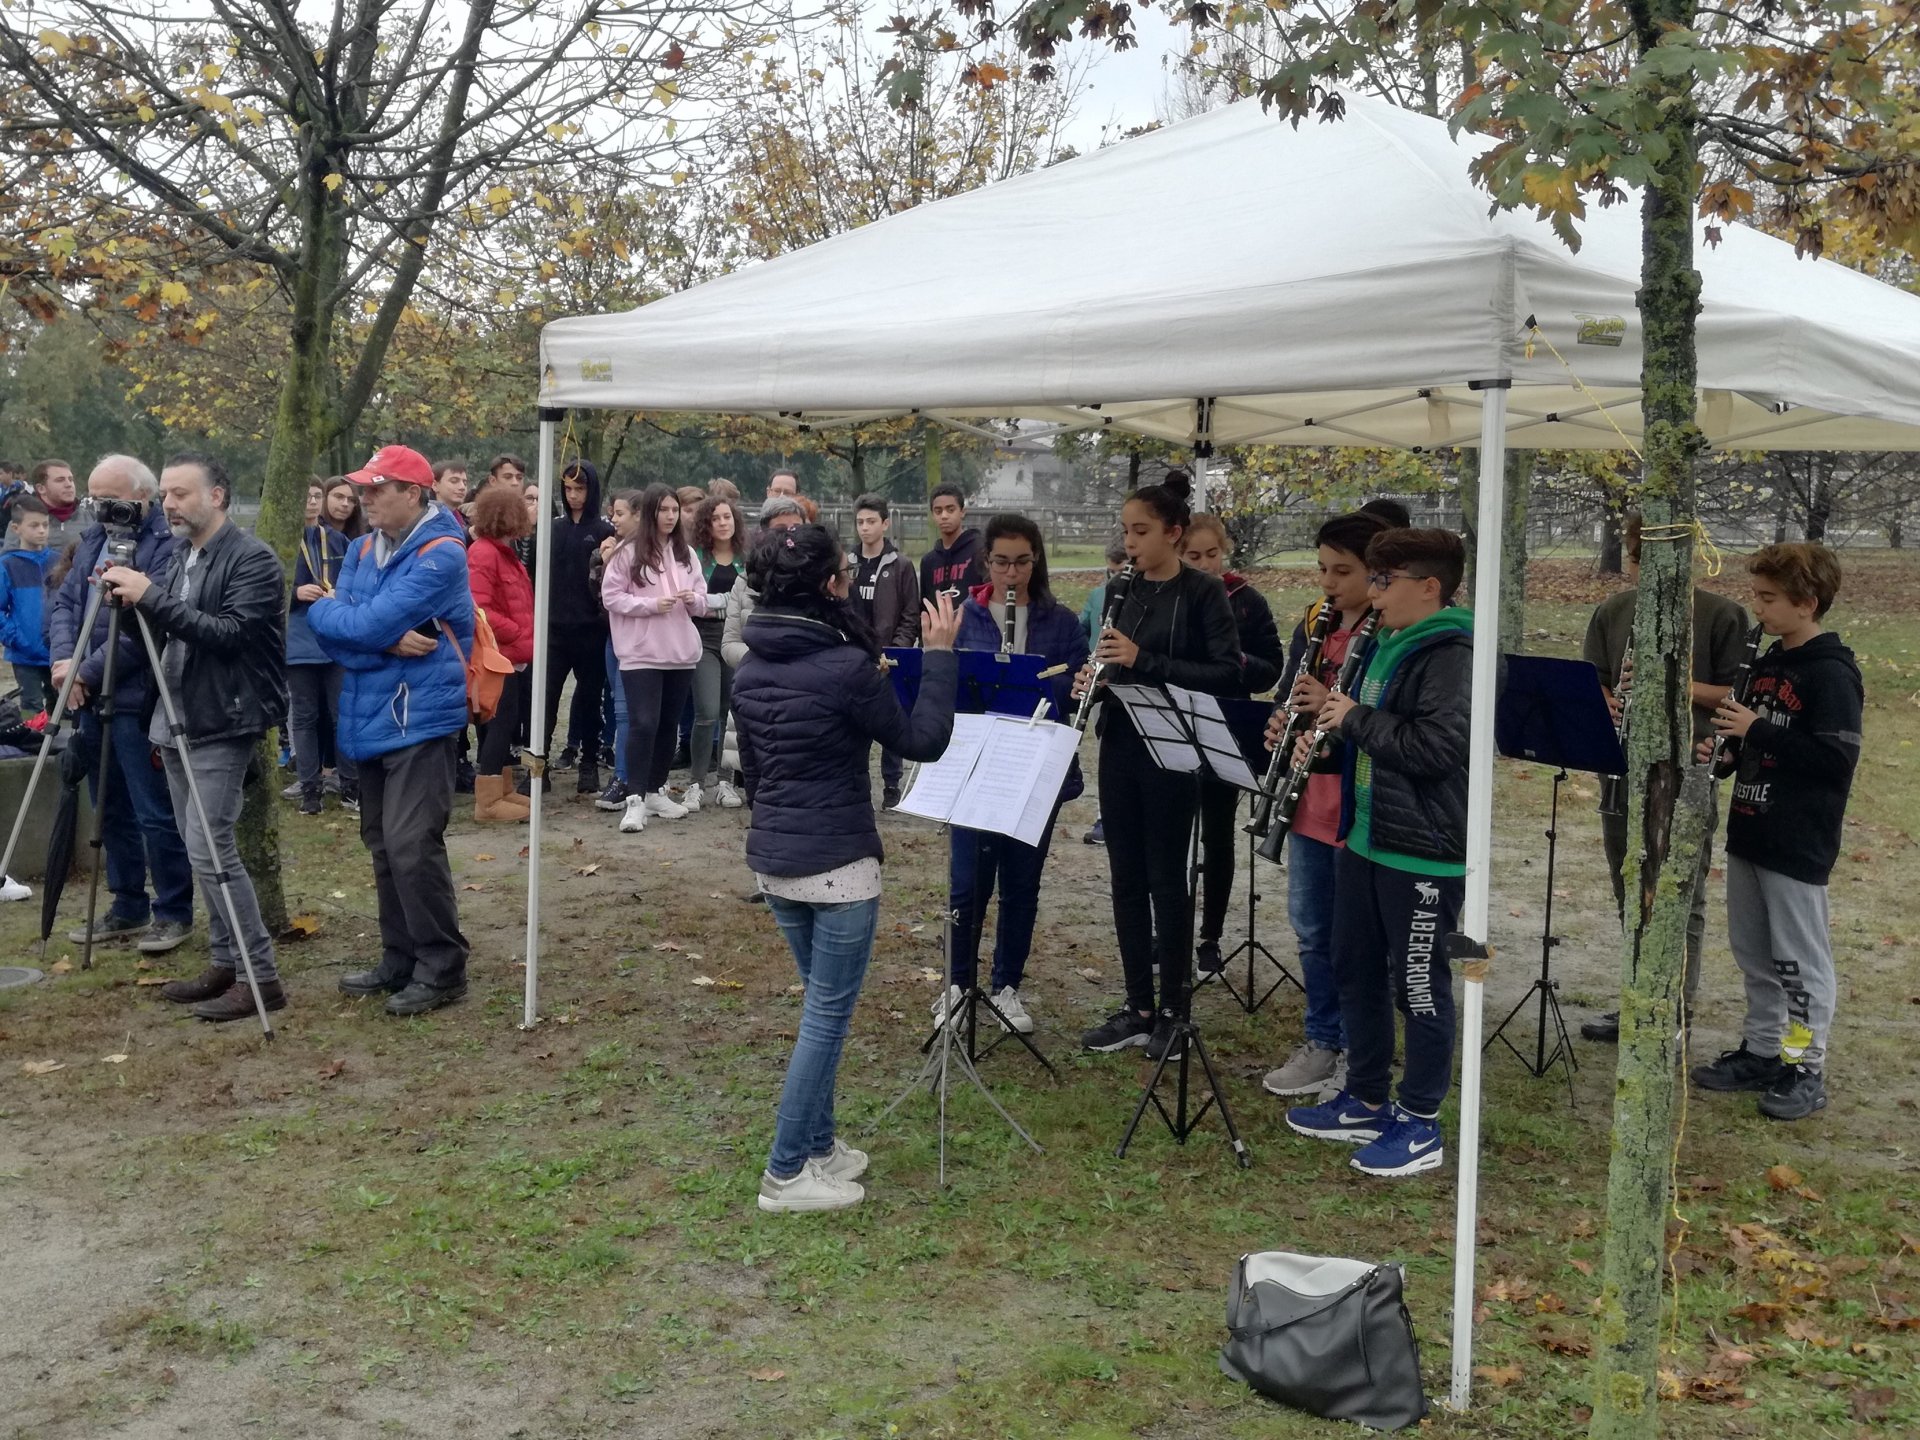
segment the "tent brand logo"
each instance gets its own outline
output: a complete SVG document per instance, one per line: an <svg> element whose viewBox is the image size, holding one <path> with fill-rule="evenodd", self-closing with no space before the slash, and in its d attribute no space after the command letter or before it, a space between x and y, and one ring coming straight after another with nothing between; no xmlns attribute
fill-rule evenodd
<svg viewBox="0 0 1920 1440"><path fill-rule="evenodd" d="M1626 330L1626 322L1623 316L1598 316L1575 312L1575 318L1578 323L1576 344L1618 348L1622 345Z"/></svg>
<svg viewBox="0 0 1920 1440"><path fill-rule="evenodd" d="M613 365L611 359L606 357L583 358L579 363L580 375L582 383L611 383L613 379Z"/></svg>

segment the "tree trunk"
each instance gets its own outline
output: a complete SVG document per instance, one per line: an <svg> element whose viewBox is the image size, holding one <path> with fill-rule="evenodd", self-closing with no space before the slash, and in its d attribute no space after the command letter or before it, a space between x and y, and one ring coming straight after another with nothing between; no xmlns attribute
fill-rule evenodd
<svg viewBox="0 0 1920 1440"><path fill-rule="evenodd" d="M343 220L320 175L310 175L305 198L307 209L303 265L293 289L289 350L281 388L256 531L290 564L300 536L307 488L315 460L334 433L326 418L326 399L332 386L331 351L333 316L323 300L337 285L346 253ZM281 872L277 800L278 772L271 743L263 740L258 750L257 778L247 785L235 840L244 867L254 882L264 920L270 935L283 932L288 918Z"/></svg>
<svg viewBox="0 0 1920 1440"><path fill-rule="evenodd" d="M1623 519L1622 512L1617 502L1610 498L1605 503L1602 516L1600 541L1596 569L1600 575L1620 575L1624 573L1623 536Z"/></svg>
<svg viewBox="0 0 1920 1440"><path fill-rule="evenodd" d="M1676 1025L1692 879L1704 827L1709 779L1690 757L1692 538L1696 514L1694 462L1704 443L1696 423L1696 325L1701 281L1693 263L1691 226L1698 183L1692 79L1683 76L1658 83L1648 103L1663 118L1654 137L1665 147L1643 201L1643 269L1637 304L1642 319L1644 447L1642 559L1633 640L1635 675L1629 716L1627 905L1603 1283L1596 1325L1593 1436L1608 1440L1649 1440L1656 1435L1663 1267L1677 1067ZM1646 0L1632 8L1642 54L1670 27L1692 24L1693 0Z"/></svg>
<svg viewBox="0 0 1920 1440"><path fill-rule="evenodd" d="M1503 538L1503 569L1500 594L1500 635L1503 648L1512 653L1523 653L1526 648L1526 582L1528 559L1528 533L1529 501L1536 451L1511 449L1507 453L1504 479L1505 489L1505 532Z"/></svg>
<svg viewBox="0 0 1920 1440"><path fill-rule="evenodd" d="M926 493L930 499L934 491L941 483L942 459L941 434L938 427L928 421L924 442L924 462Z"/></svg>
<svg viewBox="0 0 1920 1440"><path fill-rule="evenodd" d="M1792 508L1792 495L1791 476L1784 463L1781 463L1783 482L1777 494L1774 520L1773 543L1778 544L1783 543L1786 538L1788 521Z"/></svg>
<svg viewBox="0 0 1920 1440"><path fill-rule="evenodd" d="M1805 530L1805 538L1809 541L1824 541L1829 527L1833 505L1833 477L1836 459L1831 452L1820 452L1809 457L1810 475Z"/></svg>
<svg viewBox="0 0 1920 1440"><path fill-rule="evenodd" d="M1889 547L1896 551L1902 549L1904 536L1904 518L1896 514L1886 522L1885 531Z"/></svg>

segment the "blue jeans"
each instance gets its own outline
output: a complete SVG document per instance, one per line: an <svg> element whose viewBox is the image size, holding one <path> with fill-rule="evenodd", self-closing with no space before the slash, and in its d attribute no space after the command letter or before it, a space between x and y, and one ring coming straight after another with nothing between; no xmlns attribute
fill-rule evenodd
<svg viewBox="0 0 1920 1440"><path fill-rule="evenodd" d="M998 883L1000 899L991 977L991 989L1018 988L1023 979L1037 916L1040 882L1058 812L1058 806L1037 846L1028 846L1007 835L954 828L950 841L950 906L957 915L951 946L951 983L969 989L977 979L978 951L986 909Z"/></svg>
<svg viewBox="0 0 1920 1440"><path fill-rule="evenodd" d="M774 1139L767 1171L778 1180L797 1176L809 1157L823 1157L832 1151L835 1136L834 1101L837 1067L872 951L879 907L878 898L835 904L810 904L768 895L767 904L793 952L805 993L801 1022L777 1112Z"/></svg>
<svg viewBox="0 0 1920 1440"><path fill-rule="evenodd" d="M97 775L101 733L100 721L90 707L79 712L79 735L89 754L89 792L102 817L105 879L114 898L110 913L133 922L155 919L191 925L193 917L193 871L175 819L165 775L153 762L153 749L137 709L117 711L113 719L111 774ZM151 872L154 894L150 905L145 885Z"/></svg>
<svg viewBox="0 0 1920 1440"><path fill-rule="evenodd" d="M628 718L624 688L621 681L617 657L609 640L605 648L605 661L608 687L611 694L613 719L612 730L615 761L614 768L615 778L624 784L628 781L626 755Z"/></svg>
<svg viewBox="0 0 1920 1440"><path fill-rule="evenodd" d="M1293 833L1288 839L1288 918L1297 935L1300 965L1306 998L1305 1033L1308 1042L1324 1048L1346 1050L1347 1042L1338 986L1333 969L1332 943L1335 908L1334 889L1338 846Z"/></svg>

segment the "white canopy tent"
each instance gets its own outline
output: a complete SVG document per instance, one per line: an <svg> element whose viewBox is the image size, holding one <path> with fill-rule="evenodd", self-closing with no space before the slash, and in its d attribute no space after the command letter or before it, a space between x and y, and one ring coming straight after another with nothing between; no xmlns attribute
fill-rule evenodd
<svg viewBox="0 0 1920 1440"><path fill-rule="evenodd" d="M539 480L548 499L540 525L536 633L545 634L556 426L569 407L761 414L801 428L914 413L963 430L1014 416L1074 430L1110 428L1192 445L1202 468L1215 443L1479 448L1483 476L1501 476L1507 447L1611 449L1639 438L1638 205L1591 213L1576 255L1531 217L1490 212L1467 167L1485 141L1452 138L1442 122L1353 95L1344 122L1289 127L1252 105L1231 106L1048 169L915 209L626 313L555 321L543 330ZM1711 445L1738 448L1920 450L1920 299L1731 224L1717 248L1700 247L1699 417ZM1483 946L1488 938L1502 485L1480 486L1467 877L1462 933ZM1482 983L1470 976L1465 1004L1452 1398L1464 1406L1469 1385ZM537 1020L542 787L533 786L525 1024ZM534 656L532 741L545 746L545 650Z"/></svg>

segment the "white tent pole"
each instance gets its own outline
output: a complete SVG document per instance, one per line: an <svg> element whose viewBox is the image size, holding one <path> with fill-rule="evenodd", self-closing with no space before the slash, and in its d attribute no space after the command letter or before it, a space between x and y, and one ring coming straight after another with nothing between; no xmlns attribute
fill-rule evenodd
<svg viewBox="0 0 1920 1440"><path fill-rule="evenodd" d="M1459 1123L1455 1270L1454 1274L1451 1408L1466 1410L1471 1385L1481 1098L1484 981L1489 935L1496 695L1501 641L1499 631L1508 382L1500 381L1482 389L1473 634L1466 867L1461 932L1479 954L1465 959L1461 1035L1462 1066Z"/></svg>
<svg viewBox="0 0 1920 1440"><path fill-rule="evenodd" d="M531 776L528 857L528 881L523 1028L532 1029L538 1022L538 991L543 803L547 741L546 691L548 670L552 532L556 486L555 449L558 427L567 411L542 407L539 412L539 450L537 474L540 498L535 540L534 649L531 664L527 767Z"/></svg>

